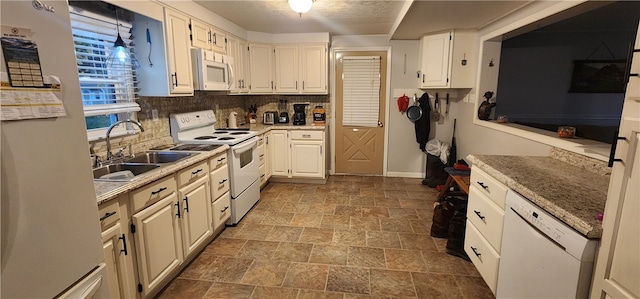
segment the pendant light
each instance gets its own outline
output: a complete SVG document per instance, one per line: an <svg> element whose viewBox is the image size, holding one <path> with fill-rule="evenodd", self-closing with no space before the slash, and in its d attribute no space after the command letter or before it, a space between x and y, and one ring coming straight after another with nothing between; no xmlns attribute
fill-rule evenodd
<svg viewBox="0 0 640 299"><path fill-rule="evenodd" d="M304 13L308 12L310 10L313 3L313 0L288 0L288 3L291 9L297 13L301 15L300 16Z"/></svg>
<svg viewBox="0 0 640 299"><path fill-rule="evenodd" d="M111 67L123 67L129 64L134 68L138 68L140 65L136 58L130 54L124 41L121 36L119 32L119 28L118 7L115 7L116 20L117 32L117 38L115 42L112 50L107 60L107 64Z"/></svg>

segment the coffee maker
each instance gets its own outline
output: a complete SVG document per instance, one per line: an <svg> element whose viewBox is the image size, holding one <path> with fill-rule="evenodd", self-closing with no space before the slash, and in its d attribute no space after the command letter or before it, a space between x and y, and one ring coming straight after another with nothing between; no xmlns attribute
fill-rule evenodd
<svg viewBox="0 0 640 299"><path fill-rule="evenodd" d="M293 107L294 111L293 120L293 125L305 125L306 123L306 108L308 104L294 104Z"/></svg>

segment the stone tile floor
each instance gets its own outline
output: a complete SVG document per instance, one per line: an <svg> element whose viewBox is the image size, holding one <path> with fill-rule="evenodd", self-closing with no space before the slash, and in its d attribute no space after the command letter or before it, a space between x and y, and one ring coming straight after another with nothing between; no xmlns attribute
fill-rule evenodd
<svg viewBox="0 0 640 299"><path fill-rule="evenodd" d="M472 263L445 253L446 239L433 238L429 235L436 190L422 185L420 179L355 176L331 176L326 185L270 183L261 191L261 200L236 227L228 227L159 294L158 298L339 298L343 299L360 298L494 298Z"/></svg>

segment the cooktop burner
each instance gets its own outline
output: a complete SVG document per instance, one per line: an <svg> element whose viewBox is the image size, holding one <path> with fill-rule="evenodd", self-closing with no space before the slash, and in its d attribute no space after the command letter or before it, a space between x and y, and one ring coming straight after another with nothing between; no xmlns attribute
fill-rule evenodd
<svg viewBox="0 0 640 299"><path fill-rule="evenodd" d="M249 134L249 132L242 131L244 132L231 132L230 135L242 135Z"/></svg>
<svg viewBox="0 0 640 299"><path fill-rule="evenodd" d="M198 137L193 138L196 140L202 140L215 139L218 137L212 136L200 136Z"/></svg>
<svg viewBox="0 0 640 299"><path fill-rule="evenodd" d="M226 131L215 131L211 134L228 134L228 132Z"/></svg>
<svg viewBox="0 0 640 299"><path fill-rule="evenodd" d="M237 138L232 137L222 137L217 140L233 140Z"/></svg>

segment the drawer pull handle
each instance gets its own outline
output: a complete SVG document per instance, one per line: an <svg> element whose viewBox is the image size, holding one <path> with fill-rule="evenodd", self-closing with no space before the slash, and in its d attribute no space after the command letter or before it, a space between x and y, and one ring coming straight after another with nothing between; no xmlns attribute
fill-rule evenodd
<svg viewBox="0 0 640 299"><path fill-rule="evenodd" d="M265 175L266 174L263 174L259 177L263 178Z"/></svg>
<svg viewBox="0 0 640 299"><path fill-rule="evenodd" d="M185 203L185 208L183 209L187 212L189 212L188 197L189 196L185 196L185 198L183 199Z"/></svg>
<svg viewBox="0 0 640 299"><path fill-rule="evenodd" d="M225 208L220 210L221 213L223 213L230 208L228 207L230 206L226 206Z"/></svg>
<svg viewBox="0 0 640 299"><path fill-rule="evenodd" d="M477 184L481 186L482 188L488 192L490 192L489 189L488 185L487 187L483 182L479 182L478 180Z"/></svg>
<svg viewBox="0 0 640 299"><path fill-rule="evenodd" d="M177 208L177 211L176 216L179 218L181 218L180 207L180 202L178 201L174 204Z"/></svg>
<svg viewBox="0 0 640 299"><path fill-rule="evenodd" d="M116 211L111 211L113 212L107 212L104 216L100 217L100 221L103 221L108 218L116 214Z"/></svg>
<svg viewBox="0 0 640 299"><path fill-rule="evenodd" d="M163 191L167 190L167 187L163 187L161 188L156 191L152 191L151 194L151 195L155 195L158 194Z"/></svg>
<svg viewBox="0 0 640 299"><path fill-rule="evenodd" d="M481 254L477 252L477 248L475 248L471 246L470 247L476 256L479 257L481 256Z"/></svg>
<svg viewBox="0 0 640 299"><path fill-rule="evenodd" d="M121 234L123 235L117 239L119 239L123 241L123 249L120 250L120 252L123 252L125 256L128 255L127 245L126 242L126 238L125 234Z"/></svg>
<svg viewBox="0 0 640 299"><path fill-rule="evenodd" d="M223 180L218 183L220 184L224 184L227 180L228 179L223 179Z"/></svg>
<svg viewBox="0 0 640 299"><path fill-rule="evenodd" d="M482 220L486 219L485 218L485 216L483 216L482 217L481 212L474 210L474 213Z"/></svg>
<svg viewBox="0 0 640 299"><path fill-rule="evenodd" d="M260 158L263 158L264 156L264 154L262 154L261 153Z"/></svg>
<svg viewBox="0 0 640 299"><path fill-rule="evenodd" d="M218 158L217 162L221 162L225 160L226 158L227 157L223 157L219 159Z"/></svg>
<svg viewBox="0 0 640 299"><path fill-rule="evenodd" d="M192 172L192 176L193 175L199 174L198 173L203 171L203 169L199 169L197 170Z"/></svg>
<svg viewBox="0 0 640 299"><path fill-rule="evenodd" d="M303 134L302 137L305 138L311 138L311 135L309 134Z"/></svg>

